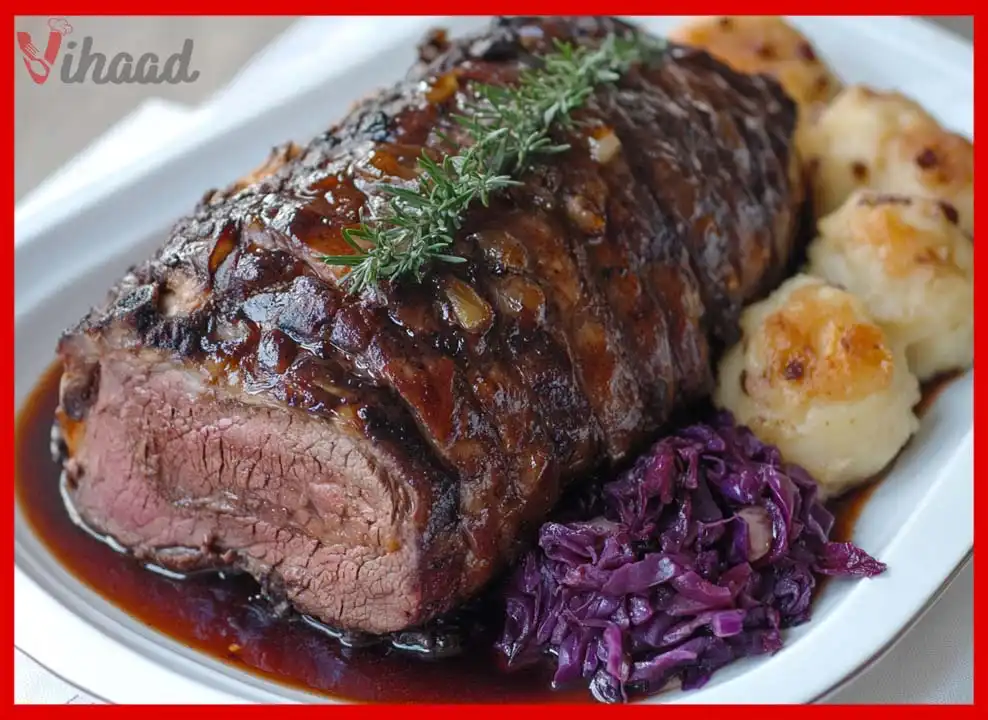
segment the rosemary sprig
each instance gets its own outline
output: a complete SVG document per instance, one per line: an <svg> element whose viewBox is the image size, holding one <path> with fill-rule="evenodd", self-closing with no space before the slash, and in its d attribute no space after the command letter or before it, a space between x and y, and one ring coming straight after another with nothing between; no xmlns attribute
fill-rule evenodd
<svg viewBox="0 0 988 720"><path fill-rule="evenodd" d="M355 254L322 257L323 263L352 268L342 281L353 293L376 285L379 279L397 279L410 276L421 282L428 262L462 263L466 260L448 253L468 207L476 200L487 206L492 193L519 183L514 179L530 167L536 157L566 151L569 145L553 144L549 134L553 125L569 127L572 112L584 104L597 86L614 82L635 63L644 61L664 47L659 41L639 35L618 36L611 34L596 48L578 47L557 41L555 51L542 57L541 67L523 72L514 87L473 84L474 98L454 119L472 141L437 163L424 152L418 161L419 174L417 190L384 184L381 189L391 197L384 210L373 219L362 215L359 227L343 229L343 237Z"/></svg>

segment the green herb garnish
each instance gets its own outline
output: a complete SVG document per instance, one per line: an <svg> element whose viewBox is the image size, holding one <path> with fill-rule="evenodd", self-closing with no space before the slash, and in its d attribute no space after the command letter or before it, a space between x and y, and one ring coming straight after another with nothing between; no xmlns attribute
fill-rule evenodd
<svg viewBox="0 0 988 720"><path fill-rule="evenodd" d="M555 51L542 57L542 66L522 73L517 85L509 88L473 83L474 99L464 107L465 113L453 116L473 142L436 162L424 152L418 162L420 172L417 190L382 184L381 189L392 197L381 216L362 219L357 228L344 228L341 234L356 254L324 256L321 261L331 265L352 267L342 282L354 293L376 285L379 279L397 279L410 276L421 282L425 267L431 261L462 263L464 259L447 253L461 225L464 213L476 199L486 206L492 193L520 183L513 179L528 169L536 157L565 151L569 145L553 144L548 134L553 125L569 127L572 112L584 104L597 86L614 82L634 63L641 62L663 49L665 43L639 35L620 36L610 35L596 48L577 47L557 41Z"/></svg>

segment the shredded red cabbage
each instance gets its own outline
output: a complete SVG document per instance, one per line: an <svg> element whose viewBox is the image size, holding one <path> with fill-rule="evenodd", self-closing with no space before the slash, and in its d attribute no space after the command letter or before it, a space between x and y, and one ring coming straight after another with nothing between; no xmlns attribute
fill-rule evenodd
<svg viewBox="0 0 988 720"><path fill-rule="evenodd" d="M730 413L720 413L708 424L694 424L660 441L625 473L601 488L602 511L591 520L545 523L540 530L538 547L521 559L505 590L506 620L498 647L512 667L539 661L549 652L557 657L556 686L587 681L596 699L607 702L626 701L630 695L652 694L679 681L685 690L703 686L713 672L738 658L777 652L784 642L779 630L808 621L815 574L867 577L882 573L886 566L851 544L828 541L834 519L818 498L816 485L803 468L783 463L777 448L761 443L747 428L736 426Z"/></svg>

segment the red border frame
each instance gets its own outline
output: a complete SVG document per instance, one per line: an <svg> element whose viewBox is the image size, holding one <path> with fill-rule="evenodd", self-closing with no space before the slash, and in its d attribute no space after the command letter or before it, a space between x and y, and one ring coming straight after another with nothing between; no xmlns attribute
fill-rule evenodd
<svg viewBox="0 0 988 720"><path fill-rule="evenodd" d="M278 15L301 14L332 15L444 15L531 14L600 15L602 8L619 15L653 15L672 14L675 10L709 14L743 11L747 14L783 13L798 5L800 15L852 15L899 14L904 10L937 9L947 15L974 15L975 3L970 0L943 0L937 3L921 3L914 0L853 2L849 0L786 2L764 0L728 1L704 0L663 2L656 0L624 0L607 4L606 8L588 0L499 0L479 6L472 11L456 0L435 0L412 4L391 0L380 0L372 5L338 7L325 0L298 0L278 4L277 8L257 0L242 0L238 2L195 2L191 0L176 0L166 3L140 5L122 0L77 0L54 3L33 3L16 0L13 4L14 15L47 15L49 9L65 16L106 15Z"/></svg>
<svg viewBox="0 0 988 720"><path fill-rule="evenodd" d="M464 3L450 0L411 5L393 0L379 0L372 6L335 7L325 0L310 0L276 5L248 0L209 3L175 0L157 8L119 0L56 2L51 9L68 16L97 15L131 15L135 9L160 15L282 15L289 9L296 13L326 14L327 9L342 14L482 14L464 12ZM626 0L606 7L610 13L646 15L664 13L679 9L710 14L727 12L784 13L796 3L765 2L732 2L701 1L668 3ZM799 3L801 14L890 14L910 10L930 9L932 3L831 1ZM600 5L583 0L501 1L485 7L485 15L495 11L502 14L527 13L599 14ZM823 706L800 709L801 713L851 714L859 716L936 714L973 715L974 707L951 707L895 709L890 707L844 708ZM614 712L696 713L686 706L669 707L644 706L617 708L595 706L555 707L565 713L568 720ZM975 126L985 130L987 116L983 112L985 66L984 53L976 51ZM294 712L319 713L359 713L372 717L390 718L390 710L385 707L335 706L330 709L320 707L300 708ZM976 15L974 2L940 1L934 9L956 15L975 15L975 32L978 36L985 28L985 19ZM11 313L5 317L7 338L13 346L13 321L14 258L12 241L5 258ZM4 629L13 645L13 595L12 574L5 574L2 581L4 602L10 618ZM16 15L48 14L41 3L15 2L8 26L8 38L13 35ZM730 710L732 719L764 717L765 712L791 714L792 708L743 708ZM975 381L975 422L981 425L988 410L985 387ZM976 326L988 316L986 291L975 288ZM986 681L983 664L975 662L975 703L981 698ZM111 706L78 706L72 711L85 714L128 712ZM461 708L429 706L423 709L435 716L461 717ZM13 456L13 416L7 416L5 446L9 463ZM985 576L976 574L975 589L976 608L985 601ZM976 648L983 646L988 624L975 617ZM478 716L501 717L500 710L491 705L469 709ZM984 545L988 522L975 522L976 545ZM13 199L13 167L3 176L6 197ZM2 73L6 96L14 103L12 73ZM988 493L975 491L975 510L987 510ZM143 709L148 717L171 718L173 709ZM984 274L988 253L975 253L977 274ZM237 715L269 713L267 707L236 708ZM975 332L976 354L982 354L988 333ZM3 370L13 379L13 354L3 357ZM7 537L13 537L13 512L5 515ZM983 445L976 440L975 469L979 468ZM524 706L518 709L537 718L541 708ZM975 156L978 169L988 160L984 149ZM12 691L13 654L2 662L9 670ZM17 707L17 713L48 712L37 708ZM218 710L199 708L190 712L214 715ZM11 137L15 131L12 118L7 116ZM13 382L8 385L9 400L13 400Z"/></svg>

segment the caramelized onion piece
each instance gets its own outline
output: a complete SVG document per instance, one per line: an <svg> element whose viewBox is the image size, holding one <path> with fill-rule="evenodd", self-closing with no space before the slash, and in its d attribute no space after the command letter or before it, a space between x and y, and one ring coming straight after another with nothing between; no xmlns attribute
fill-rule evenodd
<svg viewBox="0 0 988 720"><path fill-rule="evenodd" d="M609 128L600 128L588 140L591 156L595 161L601 164L605 164L611 161L621 149L621 142L614 132Z"/></svg>
<svg viewBox="0 0 988 720"><path fill-rule="evenodd" d="M588 235L600 235L606 227L606 219L594 209L588 199L580 195L571 195L566 200L566 207L567 215L576 227Z"/></svg>
<svg viewBox="0 0 988 720"><path fill-rule="evenodd" d="M436 104L440 104L451 98L457 92L459 85L459 81L456 72L450 72L438 77L426 94L426 99L431 103Z"/></svg>
<svg viewBox="0 0 988 720"><path fill-rule="evenodd" d="M510 277L500 284L499 288L498 303L502 310L513 315L520 315L527 312L532 314L536 319L541 320L544 316L546 300L545 295L541 288L536 284L520 277Z"/></svg>
<svg viewBox="0 0 988 720"><path fill-rule="evenodd" d="M523 243L511 234L502 230L490 229L474 233L469 240L481 248L486 258L496 270L501 271L509 270L518 271L527 269L529 265L529 255Z"/></svg>
<svg viewBox="0 0 988 720"><path fill-rule="evenodd" d="M445 293L458 324L464 329L472 333L483 333L489 328L493 320L493 313L491 307L467 284L453 277L446 282Z"/></svg>

